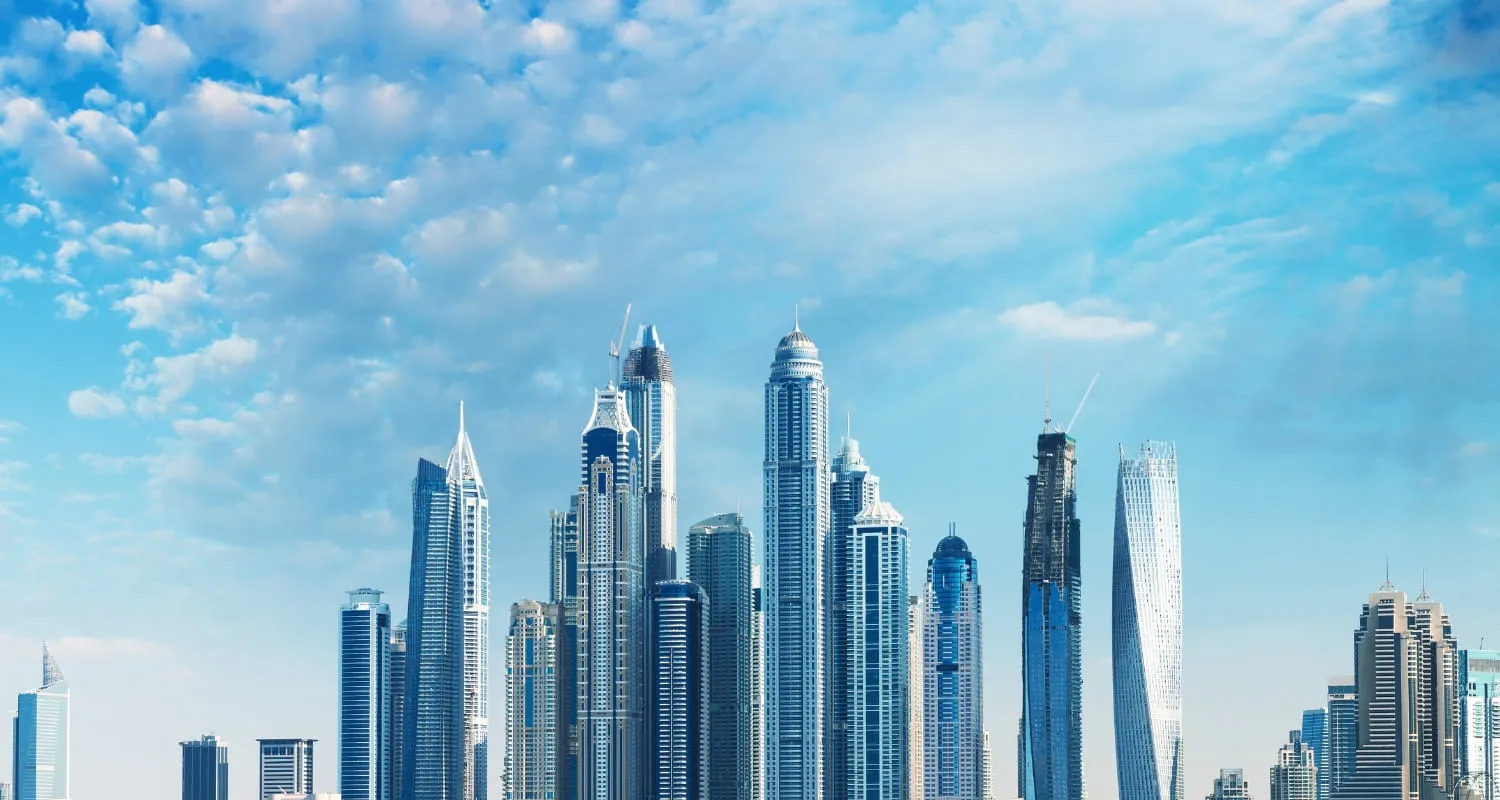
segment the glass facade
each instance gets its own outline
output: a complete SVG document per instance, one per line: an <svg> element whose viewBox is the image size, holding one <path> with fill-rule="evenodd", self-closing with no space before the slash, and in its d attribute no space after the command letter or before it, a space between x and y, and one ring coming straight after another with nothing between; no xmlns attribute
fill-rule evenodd
<svg viewBox="0 0 1500 800"><path fill-rule="evenodd" d="M851 620L851 593L857 580L852 559L855 551L853 536L855 518L870 504L879 499L879 481L860 454L858 440L846 435L833 461L829 495L830 526L827 534L824 559L824 595L827 612L824 616L824 639L830 651L824 662L824 800L851 800L853 776L850 772L850 687L849 660L841 651L849 639Z"/></svg>
<svg viewBox="0 0 1500 800"><path fill-rule="evenodd" d="M490 638L489 611L490 521L487 493L465 428L463 406L460 402L458 435L445 467L455 508L455 522L462 545L463 702L463 800L486 800L488 783Z"/></svg>
<svg viewBox="0 0 1500 800"><path fill-rule="evenodd" d="M901 517L889 503L877 501L866 507L854 520L850 562L854 579L849 596L851 625L841 656L848 659L849 699L848 771L850 782L849 796L858 800L904 800L908 789L909 679L908 536Z"/></svg>
<svg viewBox="0 0 1500 800"><path fill-rule="evenodd" d="M819 800L822 792L825 634L823 625L825 545L830 524L828 440L828 396L817 348L798 328L780 340L765 389L765 457L763 461L765 658L765 796L777 800Z"/></svg>
<svg viewBox="0 0 1500 800"><path fill-rule="evenodd" d="M630 418L639 437L643 463L644 520L643 524L646 540L646 586L653 587L657 582L677 579L677 555L676 396L671 362L655 326L641 326L635 346L630 349L622 369L622 388L625 393Z"/></svg>
<svg viewBox="0 0 1500 800"><path fill-rule="evenodd" d="M752 723L750 756L751 768L751 800L763 800L765 771L764 766L765 701L764 692L764 624L762 580L760 565L752 567L752 584L751 682Z"/></svg>
<svg viewBox="0 0 1500 800"><path fill-rule="evenodd" d="M1359 699L1353 676L1331 680L1327 688L1325 746L1326 751L1320 765L1320 791L1331 799L1344 780L1353 774L1358 740L1358 717Z"/></svg>
<svg viewBox="0 0 1500 800"><path fill-rule="evenodd" d="M751 800L754 760L745 756L752 751L753 703L752 699L753 659L752 535L739 513L717 515L692 525L688 530L687 553L688 578L701 588L707 600L707 626L709 669L713 679L708 685L708 799L713 800Z"/></svg>
<svg viewBox="0 0 1500 800"><path fill-rule="evenodd" d="M557 606L526 600L512 605L506 652L505 783L508 800L555 800L559 714L556 689L560 682L556 654L557 632Z"/></svg>
<svg viewBox="0 0 1500 800"><path fill-rule="evenodd" d="M1120 800L1182 800L1184 795L1182 751L1182 574L1178 476L1174 444L1148 441L1132 459L1121 448L1117 487L1114 547L1112 625L1114 712L1117 772Z"/></svg>
<svg viewBox="0 0 1500 800"><path fill-rule="evenodd" d="M390 746L390 654L391 626L389 608L381 599L381 592L369 588L349 592L349 600L340 611L339 732L339 788L343 800L392 800L389 756Z"/></svg>
<svg viewBox="0 0 1500 800"><path fill-rule="evenodd" d="M69 796L70 711L68 683L59 666L43 644L42 685L37 690L18 695L17 713L13 722L13 783L16 800L67 800Z"/></svg>
<svg viewBox="0 0 1500 800"><path fill-rule="evenodd" d="M182 753L182 800L228 800L228 758L227 747L215 736L207 735L198 740L180 742Z"/></svg>
<svg viewBox="0 0 1500 800"><path fill-rule="evenodd" d="M1289 742L1279 749L1276 763L1271 767L1269 776L1270 800L1315 800L1317 793L1317 770L1314 749L1303 740L1301 730L1294 730L1289 733Z"/></svg>
<svg viewBox="0 0 1500 800"><path fill-rule="evenodd" d="M406 697L407 653L407 624L403 621L393 627L390 642L390 656L387 683L387 691L390 725L387 745L388 773L391 781L390 800L403 800L403 770Z"/></svg>
<svg viewBox="0 0 1500 800"><path fill-rule="evenodd" d="M1327 800L1329 788L1326 760L1327 742L1327 708L1308 709L1303 712L1300 733L1300 740L1313 751L1317 777L1316 800Z"/></svg>
<svg viewBox="0 0 1500 800"><path fill-rule="evenodd" d="M652 658L653 709L652 720L652 796L657 800L703 800L709 791L709 641L708 618L710 602L701 588L689 581L666 581L656 584L653 597L652 638L657 645Z"/></svg>
<svg viewBox="0 0 1500 800"><path fill-rule="evenodd" d="M314 739L259 739L259 774L260 800L272 800L273 796L281 794L309 794L313 792L314 770Z"/></svg>
<svg viewBox="0 0 1500 800"><path fill-rule="evenodd" d="M1022 732L1019 754L1022 796L1027 800L1083 800L1082 741L1081 600L1080 546L1075 492L1076 442L1065 433L1049 429L1037 437L1037 473L1028 478L1028 500L1024 528L1022 615Z"/></svg>
<svg viewBox="0 0 1500 800"><path fill-rule="evenodd" d="M1460 686L1463 694L1460 711L1460 744L1462 777L1485 800L1495 800L1497 792L1495 783L1500 777L1500 748L1496 747L1500 729L1500 651L1474 650L1462 650L1459 655Z"/></svg>
<svg viewBox="0 0 1500 800"><path fill-rule="evenodd" d="M925 785L921 797L927 800L980 800L984 798L988 753L983 717L982 622L980 589L977 579L977 562L962 539L952 533L940 542L928 564L924 601L923 669L920 678L924 685Z"/></svg>
<svg viewBox="0 0 1500 800"><path fill-rule="evenodd" d="M555 651L559 679L556 688L556 700L559 711L557 730L558 742L554 750L556 759L555 788L559 800L577 800L578 772L578 699L577 662L579 619L578 588L579 548L579 494L571 497L567 511L552 510L550 522L551 562L551 603L556 606L558 630Z"/></svg>
<svg viewBox="0 0 1500 800"><path fill-rule="evenodd" d="M1214 783L1213 791L1206 800L1252 800L1244 777L1243 769L1222 769Z"/></svg>

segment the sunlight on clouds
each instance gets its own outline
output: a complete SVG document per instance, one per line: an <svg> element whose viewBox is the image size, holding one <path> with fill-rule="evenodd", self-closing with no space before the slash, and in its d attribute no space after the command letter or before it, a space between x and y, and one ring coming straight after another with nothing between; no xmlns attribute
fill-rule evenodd
<svg viewBox="0 0 1500 800"><path fill-rule="evenodd" d="M1051 300L1004 310L999 317L1000 323L1012 328L1022 335L1042 339L1081 340L1088 341L1129 340L1151 335L1157 328L1151 321L1134 321L1118 316L1093 315L1064 309Z"/></svg>
<svg viewBox="0 0 1500 800"><path fill-rule="evenodd" d="M99 419L123 414L126 407L122 399L97 387L72 391L66 400L71 414L86 419Z"/></svg>

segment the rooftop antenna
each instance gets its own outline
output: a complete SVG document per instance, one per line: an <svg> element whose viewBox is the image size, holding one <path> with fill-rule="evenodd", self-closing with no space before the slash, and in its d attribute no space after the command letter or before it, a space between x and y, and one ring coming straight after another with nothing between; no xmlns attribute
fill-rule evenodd
<svg viewBox="0 0 1500 800"><path fill-rule="evenodd" d="M949 536L956 536L956 522L949 522Z"/></svg>
<svg viewBox="0 0 1500 800"><path fill-rule="evenodd" d="M465 430L465 424L464 401L460 399L459 408L459 431L461 435Z"/></svg>
<svg viewBox="0 0 1500 800"><path fill-rule="evenodd" d="M613 363L612 368L611 383L622 382L623 376L620 361L621 350L623 346L632 305L628 302L618 339L610 342L609 355Z"/></svg>
<svg viewBox="0 0 1500 800"><path fill-rule="evenodd" d="M1046 353L1044 373L1044 433L1051 433L1050 398L1050 351Z"/></svg>
<svg viewBox="0 0 1500 800"><path fill-rule="evenodd" d="M794 331L800 331L800 303L794 303Z"/></svg>
<svg viewBox="0 0 1500 800"><path fill-rule="evenodd" d="M1068 424L1063 430L1064 434L1072 429L1072 428L1091 393L1100 374L1096 373L1093 377L1088 387Z"/></svg>
<svg viewBox="0 0 1500 800"><path fill-rule="evenodd" d="M852 439L852 410L846 410L846 439Z"/></svg>

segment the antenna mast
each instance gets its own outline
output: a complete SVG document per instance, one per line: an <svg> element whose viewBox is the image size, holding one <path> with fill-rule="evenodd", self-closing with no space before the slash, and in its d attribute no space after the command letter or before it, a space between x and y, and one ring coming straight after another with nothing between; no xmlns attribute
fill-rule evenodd
<svg viewBox="0 0 1500 800"><path fill-rule="evenodd" d="M618 384L623 382L623 377L620 359L621 352L623 347L632 305L628 302L618 339L611 342L608 354L613 362L612 382Z"/></svg>
<svg viewBox="0 0 1500 800"><path fill-rule="evenodd" d="M1050 433L1052 428L1051 424L1050 407L1050 351L1046 353L1044 373L1044 433Z"/></svg>
<svg viewBox="0 0 1500 800"><path fill-rule="evenodd" d="M1100 374L1096 373L1090 383L1072 417L1063 432L1065 433L1071 430L1085 404L1091 393Z"/></svg>

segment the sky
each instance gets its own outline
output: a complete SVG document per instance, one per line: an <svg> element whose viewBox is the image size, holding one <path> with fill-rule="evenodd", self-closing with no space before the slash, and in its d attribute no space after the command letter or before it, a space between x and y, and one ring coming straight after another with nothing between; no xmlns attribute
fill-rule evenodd
<svg viewBox="0 0 1500 800"><path fill-rule="evenodd" d="M577 444L627 303L632 322L657 324L678 376L681 523L740 508L758 533L763 385L777 340L799 319L823 353L834 418L845 419L912 533L912 586L951 521L976 553L984 595L986 706L1000 797L1011 797L1018 704L1021 523L1050 360L1053 416L1068 420L1093 375L1100 378L1075 424L1083 556L1086 780L1094 800L1115 797L1108 626L1117 455L1153 438L1178 444L1184 549L1186 794L1202 797L1220 767L1242 767L1260 797L1277 749L1332 675L1348 673L1359 606L1384 577L1445 602L1463 645L1500 640L1493 586L1500 536L1500 4L1493 0L640 0L163 0L0 0L0 468L0 696L36 688L44 638L73 684L72 797L155 800L178 791L180 741L214 731L229 742L234 797L253 796L256 737L319 738L318 790L336 790L336 616L347 590L375 586L404 614L410 542L410 482L418 457L442 459L453 444L460 400L491 497L494 539L492 720L500 718L502 645L509 602L546 595L547 518L578 482Z"/></svg>

